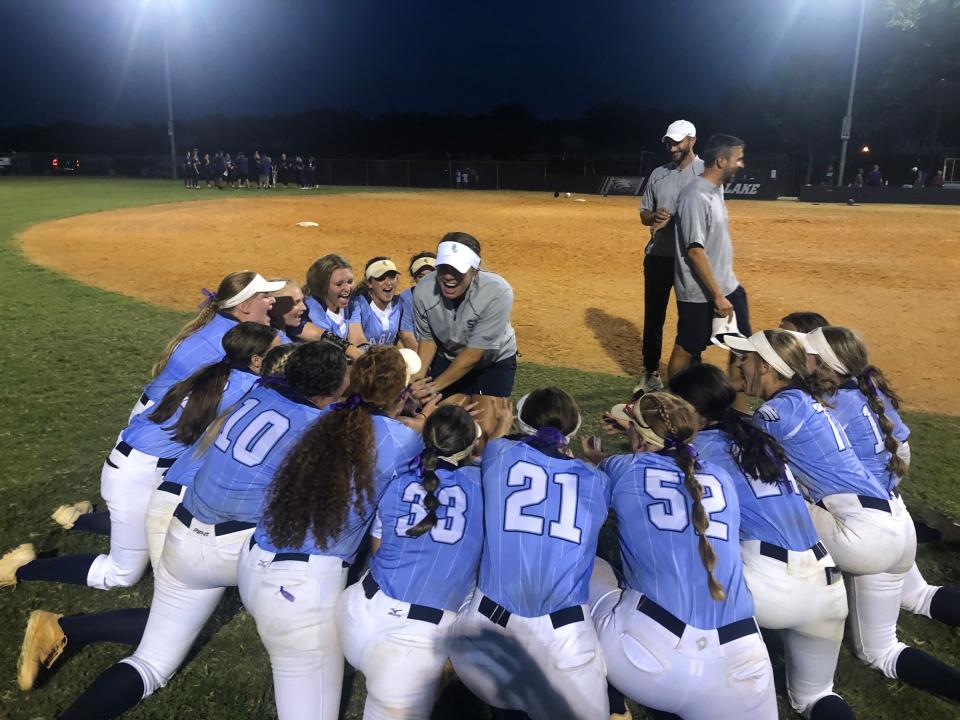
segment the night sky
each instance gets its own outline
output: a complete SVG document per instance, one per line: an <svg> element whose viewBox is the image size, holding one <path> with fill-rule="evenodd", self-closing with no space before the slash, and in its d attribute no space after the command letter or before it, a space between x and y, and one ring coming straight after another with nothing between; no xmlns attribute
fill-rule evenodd
<svg viewBox="0 0 960 720"><path fill-rule="evenodd" d="M501 102L522 103L541 118L577 116L598 101L615 100L668 109L689 105L714 106L731 83L765 83L777 62L797 53L837 53L845 74L851 63L859 0L599 0L595 2L353 0L0 0L0 125L14 125L64 120L119 123L165 121L161 30L167 17L175 117L188 118L218 113L229 116L283 113L327 107L358 110L371 115L392 111L483 113Z"/></svg>

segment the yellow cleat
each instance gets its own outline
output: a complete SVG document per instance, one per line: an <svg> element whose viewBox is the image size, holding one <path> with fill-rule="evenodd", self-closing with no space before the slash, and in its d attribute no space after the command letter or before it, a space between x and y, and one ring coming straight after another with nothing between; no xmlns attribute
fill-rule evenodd
<svg viewBox="0 0 960 720"><path fill-rule="evenodd" d="M70 505L61 505L51 514L51 519L65 529L71 529L80 516L91 512L93 508L92 504L88 501L81 501Z"/></svg>
<svg viewBox="0 0 960 720"><path fill-rule="evenodd" d="M11 587L15 586L17 583L16 573L19 568L37 559L33 544L26 543L19 546L9 551L0 558L0 588Z"/></svg>
<svg viewBox="0 0 960 720"><path fill-rule="evenodd" d="M67 639L58 622L62 615L42 610L37 610L32 612L28 620L18 661L17 681L21 690L26 691L32 689L38 675L41 663L48 669L59 659L67 644Z"/></svg>

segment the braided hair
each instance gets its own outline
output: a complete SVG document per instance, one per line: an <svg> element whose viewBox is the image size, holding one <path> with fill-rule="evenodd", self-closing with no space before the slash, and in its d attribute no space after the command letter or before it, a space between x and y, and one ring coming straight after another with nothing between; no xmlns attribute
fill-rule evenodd
<svg viewBox="0 0 960 720"><path fill-rule="evenodd" d="M420 457L421 484L426 494L422 503L428 514L418 523L406 531L406 535L417 538L435 527L438 521L437 509L441 506L436 494L440 482L435 470L441 460L472 449L477 440L477 424L465 409L456 405L448 405L438 408L426 421L422 432L425 448Z"/></svg>
<svg viewBox="0 0 960 720"><path fill-rule="evenodd" d="M858 389L867 402L869 408L877 418L879 428L883 436L884 449L891 455L885 468L897 477L905 476L908 468L907 464L898 453L900 442L893 436L894 426L892 420L886 415L885 396L895 410L900 408L901 398L892 388L883 374L876 366L869 364L866 346L860 337L848 328L836 326L823 327L824 337L847 371L847 377L856 381Z"/></svg>
<svg viewBox="0 0 960 720"><path fill-rule="evenodd" d="M703 496L703 487L695 476L698 466L695 451L688 445L697 433L696 411L687 401L673 394L664 392L656 392L643 395L637 402L637 409L645 423L655 432L665 439L664 449L660 452L673 458L683 475L685 488L693 501L692 521L698 537L698 552L708 577L708 585L711 597L718 602L726 597L726 592L713 575L716 562L716 554L706 534L710 521L702 502Z"/></svg>

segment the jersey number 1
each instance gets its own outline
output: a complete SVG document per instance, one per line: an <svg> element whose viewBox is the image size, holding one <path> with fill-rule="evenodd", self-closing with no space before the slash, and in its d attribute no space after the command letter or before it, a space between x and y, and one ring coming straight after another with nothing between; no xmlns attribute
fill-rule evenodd
<svg viewBox="0 0 960 720"><path fill-rule="evenodd" d="M544 503L548 495L548 476L545 469L532 463L521 461L511 467L507 479L507 487L529 486L511 493L506 500L503 527L505 531L523 532L543 536L545 518L541 516L532 515L525 512L527 508ZM559 519L549 521L548 536L579 544L581 539L581 529L576 526L576 522L579 476L572 473L558 473L552 476L552 484L559 485L561 493Z"/></svg>

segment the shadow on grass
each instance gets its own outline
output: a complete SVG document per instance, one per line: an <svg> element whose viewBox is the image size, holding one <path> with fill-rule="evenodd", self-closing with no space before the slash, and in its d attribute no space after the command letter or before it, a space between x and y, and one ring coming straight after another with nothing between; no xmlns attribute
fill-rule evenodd
<svg viewBox="0 0 960 720"><path fill-rule="evenodd" d="M601 347L620 367L623 372L632 377L638 377L643 371L642 346L642 331L632 321L612 315L599 308L588 308L585 312L585 320Z"/></svg>

